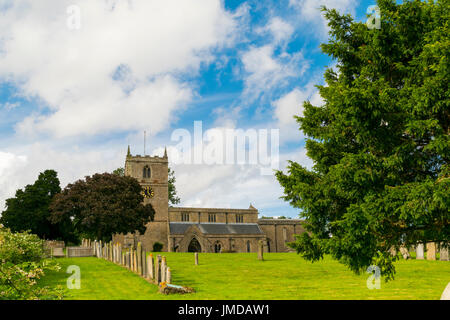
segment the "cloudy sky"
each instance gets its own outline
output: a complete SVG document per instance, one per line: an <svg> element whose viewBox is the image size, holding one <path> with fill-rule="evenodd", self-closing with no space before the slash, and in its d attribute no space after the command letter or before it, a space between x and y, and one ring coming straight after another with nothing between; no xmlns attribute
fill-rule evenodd
<svg viewBox="0 0 450 320"><path fill-rule="evenodd" d="M327 66L333 67L334 61L320 52L319 44L327 41L327 25L318 9L322 4L352 14L359 21L365 21L367 8L375 4L375 0L292 0L270 1L166 0L0 0L0 213L4 207L4 200L14 195L17 189L34 182L40 172L51 168L58 172L62 186L97 172L109 172L123 166L128 143L133 154L144 154L143 131L147 132L146 154L162 155L165 145L169 151L169 163L177 153L177 142L172 139L173 130L184 129L193 133L194 121L202 121L203 132L212 129L279 129L280 155L280 169L286 168L286 160L294 160L308 167L312 165L304 150L304 138L292 116L302 114L302 101L309 100L318 105L322 103L314 85L323 83L323 72ZM258 165L178 164L171 164L176 173L177 189L183 206L247 208L251 202L264 216L297 216L299 212L280 199L282 190L273 175L262 175Z"/></svg>

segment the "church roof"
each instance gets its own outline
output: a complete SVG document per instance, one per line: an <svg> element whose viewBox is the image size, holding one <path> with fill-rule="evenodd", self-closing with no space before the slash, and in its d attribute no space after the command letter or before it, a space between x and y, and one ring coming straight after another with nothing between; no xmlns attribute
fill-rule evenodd
<svg viewBox="0 0 450 320"><path fill-rule="evenodd" d="M263 234L258 224L254 223L227 224L223 223L199 223L174 222L169 223L170 233L173 234L184 234L187 230L187 229L193 225L197 226L203 234Z"/></svg>

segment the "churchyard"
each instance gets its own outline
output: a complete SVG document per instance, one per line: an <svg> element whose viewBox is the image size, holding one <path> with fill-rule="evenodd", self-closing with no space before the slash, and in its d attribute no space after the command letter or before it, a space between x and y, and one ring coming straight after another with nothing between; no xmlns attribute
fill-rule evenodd
<svg viewBox="0 0 450 320"><path fill-rule="evenodd" d="M285 299L406 299L427 299L438 300L450 279L450 262L444 261L415 260L412 253L412 259L396 261L397 273L394 280L387 283L381 280L380 289L368 289L367 282L370 274L355 275L344 266L328 257L319 262L310 263L294 253L264 253L264 260L258 260L258 253L198 253L198 265L195 264L194 253L181 253L165 252L152 254L156 264L158 254L164 258L171 271L171 283L185 287L192 287L195 293L167 295L160 293L157 285L137 274L137 270L129 269L121 263L114 263L105 258L89 257L57 258L62 270L49 272L39 281L39 285L52 286L60 285L66 287L64 299L71 300L88 300L133 299L140 300L171 299L200 299L204 300L229 299L235 300L256 299L270 300ZM78 266L80 271L80 289L67 289L66 284L70 274L66 273L68 266ZM124 264L129 262L123 254ZM149 253L144 256L148 259Z"/></svg>

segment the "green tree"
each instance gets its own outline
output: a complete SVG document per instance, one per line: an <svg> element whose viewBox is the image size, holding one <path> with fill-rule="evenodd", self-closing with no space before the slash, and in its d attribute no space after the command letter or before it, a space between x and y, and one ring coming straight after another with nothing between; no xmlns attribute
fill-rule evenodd
<svg viewBox="0 0 450 320"><path fill-rule="evenodd" d="M143 197L141 193L141 187L137 180L131 177L124 177L114 174L104 173L86 177L85 180L79 180L73 184L69 184L61 193L55 196L50 206L51 214L51 221L55 223L71 219L75 233L83 237L107 241L111 240L112 234L133 232L138 231L142 234L146 231L145 225L154 218L154 210L151 204L143 205Z"/></svg>
<svg viewBox="0 0 450 320"><path fill-rule="evenodd" d="M173 204L177 204L180 203L180 199L181 198L177 197L177 193L175 185L176 180L175 176L175 172L169 168L168 169L168 181L169 199L169 203L173 205Z"/></svg>
<svg viewBox="0 0 450 320"><path fill-rule="evenodd" d="M115 169L112 173L117 175L120 176L125 176L125 171L123 167L122 167Z"/></svg>
<svg viewBox="0 0 450 320"><path fill-rule="evenodd" d="M381 29L370 29L363 23L354 21L350 15L341 15L334 10L323 9L331 29L329 42L321 45L322 51L336 59L338 72L327 69L324 76L327 85L317 86L324 101L324 106L314 106L306 100L302 117L296 118L306 137L307 155L315 162L311 171L291 161L287 173L277 172L277 178L284 189L284 199L301 210L300 216L306 220L308 233L301 234L291 246L309 260L316 261L328 253L357 273L364 272L369 265L377 265L387 280L393 278L395 271L393 263L397 258L388 253L390 249L430 241L449 244L450 235L450 178L449 158L450 154L450 134L449 74L450 40L448 0L428 1L406 1L398 6L394 0L379 0L378 5L381 12Z"/></svg>
<svg viewBox="0 0 450 320"><path fill-rule="evenodd" d="M2 212L0 223L14 232L22 232L28 230L42 238L53 239L61 239L66 240L67 235L61 225L52 224L48 219L50 215L49 206L54 196L61 191L60 182L57 176L57 172L53 170L47 170L39 174L38 178L33 185L27 185L24 189L20 189L16 191L15 197L6 200L6 210Z"/></svg>

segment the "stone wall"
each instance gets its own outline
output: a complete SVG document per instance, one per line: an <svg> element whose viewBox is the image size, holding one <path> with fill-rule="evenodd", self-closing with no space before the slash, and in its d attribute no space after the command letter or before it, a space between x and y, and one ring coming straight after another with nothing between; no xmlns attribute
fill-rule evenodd
<svg viewBox="0 0 450 320"><path fill-rule="evenodd" d="M169 207L169 221L174 222L179 222L183 221L182 216L183 214L189 216L189 220L185 222L202 223L209 223L209 214L215 214L216 219L215 223L237 223L236 216L241 215L243 219L242 223L258 223L258 210L254 208L244 209L237 209L215 208L197 208Z"/></svg>
<svg viewBox="0 0 450 320"><path fill-rule="evenodd" d="M289 252L294 250L286 246L286 242L291 242L295 240L294 235L303 233L305 231L302 224L304 221L302 220L286 219L260 219L258 223L261 229L265 233L267 240L267 244L266 248L268 252Z"/></svg>

